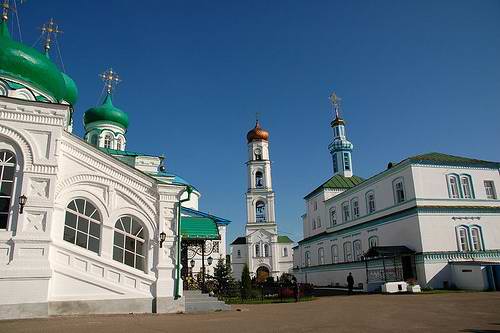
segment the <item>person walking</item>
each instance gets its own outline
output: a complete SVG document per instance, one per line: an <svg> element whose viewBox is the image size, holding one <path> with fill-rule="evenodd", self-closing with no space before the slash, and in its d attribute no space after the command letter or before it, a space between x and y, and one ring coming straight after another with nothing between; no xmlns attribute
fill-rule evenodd
<svg viewBox="0 0 500 333"><path fill-rule="evenodd" d="M351 272L350 271L347 278L348 290L348 295L352 295L353 291L354 281L354 279Z"/></svg>

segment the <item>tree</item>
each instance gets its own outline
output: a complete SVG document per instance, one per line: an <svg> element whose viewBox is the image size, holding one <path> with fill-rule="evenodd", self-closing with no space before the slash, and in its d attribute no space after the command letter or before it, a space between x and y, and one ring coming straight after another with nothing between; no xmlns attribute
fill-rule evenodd
<svg viewBox="0 0 500 333"><path fill-rule="evenodd" d="M220 258L217 263L216 267L214 269L214 278L217 282L217 289L219 294L229 289L234 282L231 269L230 264L226 262L221 258Z"/></svg>
<svg viewBox="0 0 500 333"><path fill-rule="evenodd" d="M251 294L251 281L249 269L247 265L248 264L245 264L242 271L241 280L241 297L245 299L249 297Z"/></svg>

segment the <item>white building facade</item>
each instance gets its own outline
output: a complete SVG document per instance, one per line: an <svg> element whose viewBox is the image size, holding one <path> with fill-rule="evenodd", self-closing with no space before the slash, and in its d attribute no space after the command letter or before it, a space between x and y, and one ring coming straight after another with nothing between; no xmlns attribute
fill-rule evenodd
<svg viewBox="0 0 500 333"><path fill-rule="evenodd" d="M75 117L73 106L77 97L76 85L67 75L59 71L46 55L11 39L5 18L0 27L0 194L0 319L38 317L53 315L101 313L163 313L184 311L183 282L181 276L180 252L181 206L187 207L182 216L197 216L200 193L177 176L166 172L163 157L125 151L128 116L112 104L110 89L103 104L87 111L84 118L86 132L84 141L72 133L72 123ZM229 221L217 224L218 241L225 242L225 229ZM225 256L225 243L219 246L221 256Z"/></svg>
<svg viewBox="0 0 500 333"><path fill-rule="evenodd" d="M483 262L484 274L489 282L487 289L500 288L500 202L497 191L500 181L499 163L437 153L429 153L408 158L395 165L390 164L386 170L365 180L359 177L342 175L339 167L329 180L305 197L307 213L303 216L304 237L294 249L294 273L300 281L320 286L345 286L348 273L352 273L357 286L367 291L379 290L382 284L389 281L415 281L423 287L439 288L464 287L460 281L468 279L456 274L455 263ZM332 124L333 128L343 122L338 115ZM470 285L470 289L474 289L483 282Z"/></svg>
<svg viewBox="0 0 500 333"><path fill-rule="evenodd" d="M241 279L243 268L246 264L252 276L262 281L270 276L275 278L289 272L292 267L292 246L293 242L289 237L278 235L277 225L275 215L275 194L272 187L271 164L269 152L269 133L260 127L258 120L255 127L247 133L248 149L247 174L248 189L246 193L247 219L244 237L239 237L231 243L231 262L233 275L237 280Z"/></svg>

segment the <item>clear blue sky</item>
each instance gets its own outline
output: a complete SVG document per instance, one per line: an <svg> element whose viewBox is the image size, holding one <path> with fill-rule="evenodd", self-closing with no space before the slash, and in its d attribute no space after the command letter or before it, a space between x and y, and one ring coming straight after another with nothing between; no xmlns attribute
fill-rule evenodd
<svg viewBox="0 0 500 333"><path fill-rule="evenodd" d="M167 169L184 177L203 192L200 209L232 220L228 234L228 241L243 233L246 216L244 196L246 189L246 132L254 125L255 113L260 111L262 125L269 130L274 188L277 196L277 217L280 231L298 241L302 236L300 217L304 211L303 196L331 176L332 168L327 146L331 140L329 94L334 89L343 99L343 113L347 123L348 138L354 143L353 164L355 174L366 177L382 171L389 161L397 161L417 153L435 151L499 161L500 133L500 1L416 1L265 1L117 1L45 1L29 0L19 8L23 39L31 45L38 37L36 29L52 15L64 31L60 41L66 71L78 84L81 96L76 109L76 133L81 135L83 111L97 103L102 87L97 75L110 65L124 78L115 95L114 103L128 113L131 121L128 136L128 150L167 155Z"/></svg>

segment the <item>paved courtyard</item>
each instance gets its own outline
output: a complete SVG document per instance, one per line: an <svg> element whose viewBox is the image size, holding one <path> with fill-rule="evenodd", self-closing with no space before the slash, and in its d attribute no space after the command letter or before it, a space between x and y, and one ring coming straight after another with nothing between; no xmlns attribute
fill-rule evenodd
<svg viewBox="0 0 500 333"><path fill-rule="evenodd" d="M204 314L87 316L9 321L0 321L0 332L62 332L79 333L174 332L215 332L219 333L268 332L476 332L488 333L500 332L500 293L461 293L422 295L366 295L323 297L313 301L296 304L238 305L233 306L233 311Z"/></svg>

